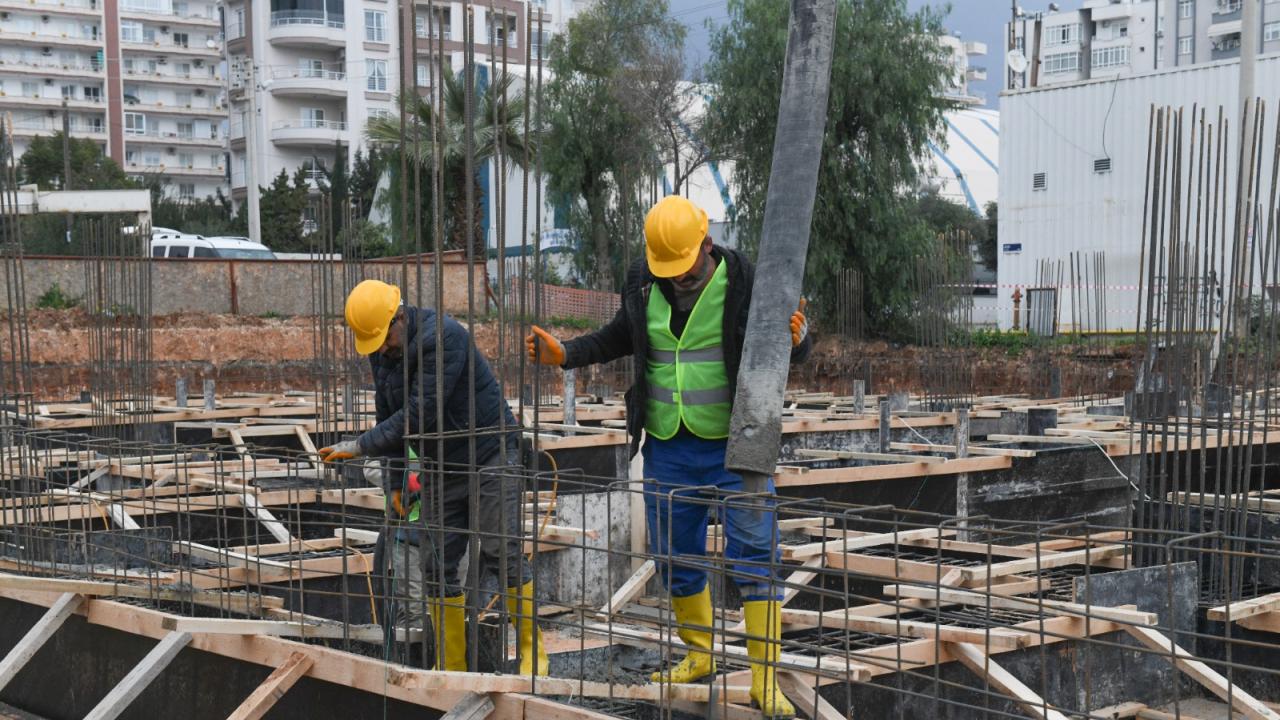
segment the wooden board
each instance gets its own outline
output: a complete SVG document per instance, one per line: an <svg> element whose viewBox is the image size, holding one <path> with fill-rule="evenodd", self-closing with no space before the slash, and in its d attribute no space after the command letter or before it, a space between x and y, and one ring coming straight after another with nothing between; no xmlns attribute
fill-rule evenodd
<svg viewBox="0 0 1280 720"><path fill-rule="evenodd" d="M170 632L162 638L156 646L85 716L85 720L113 720L125 711L129 705L168 665L191 640L190 634L179 632Z"/></svg>
<svg viewBox="0 0 1280 720"><path fill-rule="evenodd" d="M295 652L283 664L278 667L245 699L239 707L228 716L227 720L260 720L278 701L311 667L314 661L310 656Z"/></svg>
<svg viewBox="0 0 1280 720"><path fill-rule="evenodd" d="M994 687L1007 695L1021 708L1031 716L1043 720L1068 720L1064 714L1047 705L1044 699L990 658L980 647L966 643L951 643L949 647L956 659L973 673L984 679Z"/></svg>
<svg viewBox="0 0 1280 720"><path fill-rule="evenodd" d="M28 631L0 662L0 690L4 689L48 640L53 636L66 620L80 608L85 598L79 594L65 593L59 597L49 609Z"/></svg>
<svg viewBox="0 0 1280 720"><path fill-rule="evenodd" d="M1239 711L1252 720L1280 720L1280 715L1245 691L1241 686L1232 684L1220 674L1179 646L1173 643L1171 639L1152 627L1125 625L1124 630L1141 643L1171 660L1178 668L1191 677L1224 702L1229 702L1234 710Z"/></svg>

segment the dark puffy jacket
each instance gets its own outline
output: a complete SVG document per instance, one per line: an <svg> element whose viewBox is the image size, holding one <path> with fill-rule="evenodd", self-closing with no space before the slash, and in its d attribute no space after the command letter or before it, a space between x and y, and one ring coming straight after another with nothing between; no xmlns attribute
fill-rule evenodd
<svg viewBox="0 0 1280 720"><path fill-rule="evenodd" d="M646 260L642 257L629 268L621 295L621 306L610 322L595 332L565 342L565 368L575 368L610 361L631 354L633 358L634 376L632 387L626 393L627 430L631 438L631 455L638 451L645 422L647 387L645 376L648 347L647 324L647 301L656 279L649 271ZM711 254L726 264L727 287L724 312L722 345L731 392L736 392L736 383L745 335L754 278L754 266L743 254L735 250L714 246ZM813 343L808 335L801 344L793 349L791 358L794 363L806 359Z"/></svg>
<svg viewBox="0 0 1280 720"><path fill-rule="evenodd" d="M499 418L505 416L506 438L510 457L516 457L519 433L518 423L502 395L500 387L486 359L473 349L472 339L468 331L452 317L437 314L433 309L406 306L406 340L402 357L393 359L376 352L369 356L374 382L377 425L362 434L358 440L361 451L367 456L404 457L404 436L436 432L437 409L436 386L436 320L443 317L442 373L443 377L443 432L449 433L469 430L469 360L474 356L475 422L475 462L482 464L500 449ZM471 461L468 437L460 436L444 440L442 459L447 469L465 469ZM435 459L438 442L434 439L418 441L416 451L421 458ZM406 364L409 383L405 388ZM417 427L420 416L424 425Z"/></svg>

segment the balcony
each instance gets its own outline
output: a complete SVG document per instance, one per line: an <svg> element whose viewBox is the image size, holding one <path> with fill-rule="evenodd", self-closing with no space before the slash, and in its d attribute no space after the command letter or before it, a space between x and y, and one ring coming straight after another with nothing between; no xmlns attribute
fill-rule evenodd
<svg viewBox="0 0 1280 720"><path fill-rule="evenodd" d="M215 75L210 75L207 69L201 72L180 73L176 71L168 72L152 71L146 68L136 67L132 69L125 69L123 75L125 79L130 80L188 86L209 87L222 88L224 79Z"/></svg>
<svg viewBox="0 0 1280 720"><path fill-rule="evenodd" d="M212 138L207 136L201 137L193 134L183 135L170 131L163 132L149 129L141 133L130 131L126 133L125 139L130 145L137 144L196 147L208 147L222 148L225 139L220 137Z"/></svg>
<svg viewBox="0 0 1280 720"><path fill-rule="evenodd" d="M90 63L76 64L63 64L50 58L41 61L29 62L18 60L0 60L0 74L26 74L44 77L50 76L61 77L74 77L81 78L102 76L102 67Z"/></svg>
<svg viewBox="0 0 1280 720"><path fill-rule="evenodd" d="M77 31L60 33L54 33L24 32L0 28L0 43L15 43L30 46L42 46L75 47L99 50L102 46L101 35L83 34Z"/></svg>
<svg viewBox="0 0 1280 720"><path fill-rule="evenodd" d="M207 107L195 107L184 105L157 103L125 103L125 112L141 112L150 114L169 115L177 115L212 118L217 117L225 117L227 110L226 106L218 105Z"/></svg>
<svg viewBox="0 0 1280 720"><path fill-rule="evenodd" d="M0 99L6 107L15 107L60 109L64 100L60 97L42 97L26 96L19 94L0 95ZM76 110L104 111L105 107L104 103L99 100L77 99L68 99L67 104L69 109Z"/></svg>
<svg viewBox="0 0 1280 720"><path fill-rule="evenodd" d="M344 16L331 14L321 11L299 10L283 10L271 12L271 25L268 36L269 41L279 46L310 46L319 45L342 48L346 45Z"/></svg>
<svg viewBox="0 0 1280 720"><path fill-rule="evenodd" d="M101 17L101 10L99 4L93 0L0 0L0 9L7 10L13 9L24 10L46 14L54 14L81 17Z"/></svg>
<svg viewBox="0 0 1280 720"><path fill-rule="evenodd" d="M271 130L271 140L278 145L325 145L332 146L337 142L345 140L347 126L346 122L304 119L274 121Z"/></svg>
<svg viewBox="0 0 1280 720"><path fill-rule="evenodd" d="M152 9L132 8L123 5L119 15L124 18L142 20L157 24L209 28L219 28L219 22L216 16L193 14L177 15L171 9L166 12L159 8Z"/></svg>
<svg viewBox="0 0 1280 720"><path fill-rule="evenodd" d="M49 134L62 131L62 118L41 117L14 121L12 129L15 136L33 136ZM100 122L95 124L80 122L73 120L71 124L71 137L100 140L107 138L105 124Z"/></svg>
<svg viewBox="0 0 1280 720"><path fill-rule="evenodd" d="M212 177L221 178L226 176L225 166L211 167L185 167L174 164L170 165L163 164L155 165L147 165L135 163L126 163L124 169L127 174L163 175L168 176L195 177Z"/></svg>
<svg viewBox="0 0 1280 720"><path fill-rule="evenodd" d="M969 81L985 81L987 78L987 68L982 66L969 66L966 71L966 79Z"/></svg>
<svg viewBox="0 0 1280 720"><path fill-rule="evenodd" d="M158 40L150 42L126 40L121 43L122 52L145 52L148 56L165 55L174 55L188 57L194 57L216 62L222 59L220 43L214 41L213 48L203 44L193 43L189 46L175 45L170 42L162 43Z"/></svg>
<svg viewBox="0 0 1280 720"><path fill-rule="evenodd" d="M276 69L269 83L268 90L275 96L285 97L294 96L302 97L315 96L338 98L345 98L347 94L346 72L310 68Z"/></svg>

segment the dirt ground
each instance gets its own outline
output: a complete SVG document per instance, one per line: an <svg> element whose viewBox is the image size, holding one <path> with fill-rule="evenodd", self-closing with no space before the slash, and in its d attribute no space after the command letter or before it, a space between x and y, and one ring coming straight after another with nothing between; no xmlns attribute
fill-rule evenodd
<svg viewBox="0 0 1280 720"><path fill-rule="evenodd" d="M791 387L814 391L851 392L853 379L870 377L870 392L924 391L940 365L972 372L972 389L976 394L1045 393L1049 364L1059 367L1063 394L1082 392L1120 393L1133 386L1134 357L1131 348L1121 347L1103 354L1083 355L1068 348L1012 353L1000 348L971 349L962 353L879 342L854 343L816 334L815 350L809 360L792 368ZM317 324L315 318L270 318L207 314L181 314L153 318L151 337L156 392L171 393L175 379L183 376L194 393L204 378L216 379L219 391L271 391L313 388L317 345ZM36 310L28 312L28 333L36 396L49 399L72 397L88 387L96 327L81 309L65 310ZM519 329L511 325L502 339L496 321L478 322L474 330L478 351L492 360L499 359L499 347L508 358L524 349ZM585 328L548 327L552 333L565 340L589 332ZM10 358L8 333L2 333L0 351ZM334 329L345 334L340 318L333 318Z"/></svg>

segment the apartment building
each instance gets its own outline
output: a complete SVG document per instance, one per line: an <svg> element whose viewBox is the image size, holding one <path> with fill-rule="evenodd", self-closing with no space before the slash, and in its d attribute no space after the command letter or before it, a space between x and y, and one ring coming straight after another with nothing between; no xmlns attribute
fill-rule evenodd
<svg viewBox="0 0 1280 720"><path fill-rule="evenodd" d="M1242 0L1086 0L1081 9L1021 16L1012 23L1015 47L1027 61L1025 71L1006 65L1006 88L1013 90L1063 84L1079 81L1238 58L1240 53ZM1280 0L1264 0L1260 3L1259 52L1263 55L1280 51Z"/></svg>
<svg viewBox="0 0 1280 720"><path fill-rule="evenodd" d="M72 136L94 140L131 176L141 178L160 177L169 193L179 197L203 198L226 186L225 137L227 124L223 85L220 23L215 2L200 0L0 0L0 112L12 113L16 152L23 152L32 137L62 130L62 101L67 104Z"/></svg>
<svg viewBox="0 0 1280 720"><path fill-rule="evenodd" d="M938 38L938 42L945 52L949 67L949 73L944 89L944 96L970 106L985 105L986 99L982 93L971 89L969 85L970 81L982 81L987 79L987 69L983 66L973 64L972 59L987 56L987 45L981 42L964 41L959 36L943 35Z"/></svg>
<svg viewBox="0 0 1280 720"><path fill-rule="evenodd" d="M274 0L252 3L241 0L224 0L224 13L230 106L230 180L233 198L239 203L253 184L264 186L283 169L291 174L299 167L306 168L314 188L340 153L351 162L357 149L365 146L365 126L369 118L394 115L402 76L416 82L421 93L428 94L432 64L441 43L450 66L457 72L464 68L464 16L462 2L420 2L415 10L414 53L400 53L401 28L396 4L381 0ZM585 3L581 0L494 0L492 14L488 3L472 5L478 82L485 82L491 56L500 62L504 47L510 72L523 74L526 45L536 59L552 35ZM531 13L543 23L542 33L526 39L526 22Z"/></svg>

